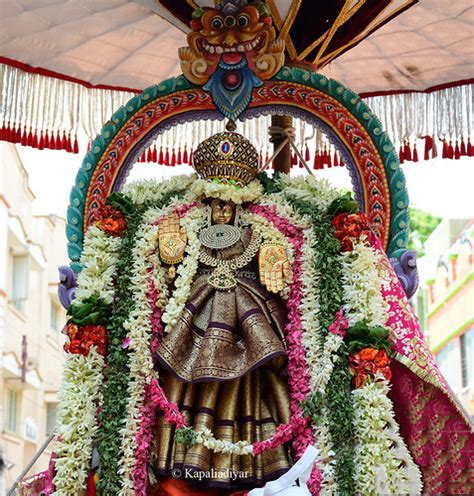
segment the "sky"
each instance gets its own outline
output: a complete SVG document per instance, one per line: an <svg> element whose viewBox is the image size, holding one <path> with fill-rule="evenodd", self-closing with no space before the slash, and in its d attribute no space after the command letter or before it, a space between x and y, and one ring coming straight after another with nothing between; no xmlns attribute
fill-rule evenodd
<svg viewBox="0 0 474 496"><path fill-rule="evenodd" d="M406 180L411 204L415 207L432 213L443 218L474 218L474 158L464 157L460 160L436 160L416 163L410 162L402 165ZM70 154L63 151L40 150L19 146L17 148L29 176L30 186L36 197L34 205L34 213L43 215L50 214L66 217L69 195L82 160L83 156ZM172 168L150 164L137 163L131 171L128 181L153 177L157 178L168 177L173 174L191 173L192 169L186 166ZM351 188L350 179L346 168L338 168L315 171L317 177L327 179L337 187Z"/></svg>

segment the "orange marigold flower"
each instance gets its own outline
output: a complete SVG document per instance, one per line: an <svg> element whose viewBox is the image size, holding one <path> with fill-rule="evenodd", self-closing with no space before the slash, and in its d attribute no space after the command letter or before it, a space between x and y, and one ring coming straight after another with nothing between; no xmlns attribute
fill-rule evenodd
<svg viewBox="0 0 474 496"><path fill-rule="evenodd" d="M378 350L373 348L364 348L359 352L362 360L367 360L372 361L377 356L378 352Z"/></svg>
<svg viewBox="0 0 474 496"><path fill-rule="evenodd" d="M384 367L388 365L389 363L389 358L386 353L385 350L379 350L377 355L374 360L374 362L379 368Z"/></svg>

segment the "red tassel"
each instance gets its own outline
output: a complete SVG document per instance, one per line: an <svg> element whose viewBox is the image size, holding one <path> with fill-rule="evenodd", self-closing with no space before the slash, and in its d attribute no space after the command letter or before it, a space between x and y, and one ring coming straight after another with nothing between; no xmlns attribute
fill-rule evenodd
<svg viewBox="0 0 474 496"><path fill-rule="evenodd" d="M332 161L331 153L329 148L328 147L327 158L327 163L328 167L332 168L331 167L333 166Z"/></svg>
<svg viewBox="0 0 474 496"><path fill-rule="evenodd" d="M339 160L337 152L334 152L333 164L335 167L339 166Z"/></svg>
<svg viewBox="0 0 474 496"><path fill-rule="evenodd" d="M24 125L23 130L23 132L21 138L21 145L26 146L27 146L27 137L28 135L26 125Z"/></svg>
<svg viewBox="0 0 474 496"><path fill-rule="evenodd" d="M424 159L425 161L429 160L430 156L430 151L432 150L433 144L433 138L432 140L431 136L425 135L427 136L423 136L424 142Z"/></svg>
<svg viewBox="0 0 474 496"><path fill-rule="evenodd" d="M434 137L432 137L432 143L431 158L434 159L438 157L438 150L437 143Z"/></svg>
<svg viewBox="0 0 474 496"><path fill-rule="evenodd" d="M189 160L187 148L187 145L184 146L183 158L183 162L184 164L188 164L190 163Z"/></svg>
<svg viewBox="0 0 474 496"><path fill-rule="evenodd" d="M75 135L74 143L73 148L73 153L75 154L79 154L79 146L78 144L77 135Z"/></svg>
<svg viewBox="0 0 474 496"><path fill-rule="evenodd" d="M31 148L33 141L32 129L30 126L26 140L26 146L30 146Z"/></svg>
<svg viewBox="0 0 474 496"><path fill-rule="evenodd" d="M178 150L177 154L176 163L177 165L181 165L182 163L182 158L181 147L179 147Z"/></svg>
<svg viewBox="0 0 474 496"><path fill-rule="evenodd" d="M296 153L293 153L291 156L291 166L294 166L298 164L298 159Z"/></svg>
<svg viewBox="0 0 474 496"><path fill-rule="evenodd" d="M448 157L449 159L453 159L454 157L454 149L452 143L452 141L450 140L448 148Z"/></svg>
<svg viewBox="0 0 474 496"><path fill-rule="evenodd" d="M405 141L404 153L404 157L406 161L412 161L412 153L410 145L408 141L406 143Z"/></svg>
<svg viewBox="0 0 474 496"><path fill-rule="evenodd" d="M62 142L61 138L60 131L58 128L56 135L55 148L57 150L61 150L62 148Z"/></svg>
<svg viewBox="0 0 474 496"><path fill-rule="evenodd" d="M44 137L42 129L40 132L40 136L38 144L38 148L39 150L43 150L45 148L44 143Z"/></svg>
<svg viewBox="0 0 474 496"><path fill-rule="evenodd" d="M191 150L189 154L189 165L193 165L193 151Z"/></svg>
<svg viewBox="0 0 474 496"><path fill-rule="evenodd" d="M160 146L160 148L158 162L160 165L164 165L164 158L162 146Z"/></svg>
<svg viewBox="0 0 474 496"><path fill-rule="evenodd" d="M306 143L305 151L305 155L304 157L306 162L309 162L310 160L310 153L308 145Z"/></svg>
<svg viewBox="0 0 474 496"><path fill-rule="evenodd" d="M60 145L59 149L64 150L68 149L67 148L67 138L66 133L67 132L63 131L63 135L60 141ZM58 132L59 134L59 131Z"/></svg>
<svg viewBox="0 0 474 496"><path fill-rule="evenodd" d="M173 148L171 156L170 165L171 166L173 167L176 166L176 156L174 148Z"/></svg>
<svg viewBox="0 0 474 496"><path fill-rule="evenodd" d="M265 156L265 160L264 164L261 165L263 165L267 163L269 159L268 149L267 148Z"/></svg>
<svg viewBox="0 0 474 496"><path fill-rule="evenodd" d="M12 141L12 134L10 125L10 121L8 121L8 124L5 130L5 132L4 136L5 136L4 140L10 142Z"/></svg>
<svg viewBox="0 0 474 496"><path fill-rule="evenodd" d="M399 160L400 164L403 164L405 160L405 158L403 148L404 147L400 146L399 151Z"/></svg>
<svg viewBox="0 0 474 496"><path fill-rule="evenodd" d="M313 161L313 169L318 169L318 152L316 148Z"/></svg>
<svg viewBox="0 0 474 496"><path fill-rule="evenodd" d="M151 147L148 147L148 148L146 152L146 159L148 163L151 163L152 161L152 154Z"/></svg>
<svg viewBox="0 0 474 496"><path fill-rule="evenodd" d="M474 155L474 146L471 144L470 137L468 137L467 148L467 154L469 157L473 157Z"/></svg>
<svg viewBox="0 0 474 496"><path fill-rule="evenodd" d="M21 125L20 127L16 127L12 129L13 139L14 139L14 143L20 143L21 139Z"/></svg>
<svg viewBox="0 0 474 496"><path fill-rule="evenodd" d="M461 139L460 151L460 155L462 156L466 156L467 154L466 146L463 136Z"/></svg>
<svg viewBox="0 0 474 496"><path fill-rule="evenodd" d="M49 134L48 130L46 130L44 136L44 146L46 149L50 149L50 141Z"/></svg>
<svg viewBox="0 0 474 496"><path fill-rule="evenodd" d="M171 165L170 164L170 159L169 150L167 146L166 149L164 160L164 164L167 166Z"/></svg>
<svg viewBox="0 0 474 496"><path fill-rule="evenodd" d="M459 160L461 156L458 141L456 141L456 143L454 151L454 158L457 160Z"/></svg>
<svg viewBox="0 0 474 496"><path fill-rule="evenodd" d="M2 125L0 128L0 140L5 140L5 127L3 122Z"/></svg>
<svg viewBox="0 0 474 496"><path fill-rule="evenodd" d="M445 159L449 158L449 152L448 145L446 140L443 140L442 158Z"/></svg>
<svg viewBox="0 0 474 496"><path fill-rule="evenodd" d="M340 160L340 167L344 167L345 165L344 161L341 155Z"/></svg>
<svg viewBox="0 0 474 496"><path fill-rule="evenodd" d="M415 142L414 146L413 155L413 162L417 162L419 161L417 147Z"/></svg>
<svg viewBox="0 0 474 496"><path fill-rule="evenodd" d="M73 146L71 138L71 134L69 132L68 135L66 142L66 151L70 153L74 152L73 151Z"/></svg>
<svg viewBox="0 0 474 496"><path fill-rule="evenodd" d="M153 145L152 154L152 162L157 163L157 151L156 144Z"/></svg>
<svg viewBox="0 0 474 496"><path fill-rule="evenodd" d="M316 169L320 170L324 169L324 158L322 154L318 152L317 154L316 161Z"/></svg>
<svg viewBox="0 0 474 496"><path fill-rule="evenodd" d="M88 142L87 148L87 152L89 152L91 150L92 142L90 139Z"/></svg>
<svg viewBox="0 0 474 496"><path fill-rule="evenodd" d="M36 129L32 137L32 145L30 145L34 148L38 148L39 145L37 131Z"/></svg>

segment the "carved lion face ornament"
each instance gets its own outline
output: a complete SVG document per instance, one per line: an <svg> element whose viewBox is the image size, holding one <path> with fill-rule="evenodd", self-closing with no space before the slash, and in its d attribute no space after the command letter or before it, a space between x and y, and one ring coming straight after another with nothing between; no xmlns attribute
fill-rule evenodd
<svg viewBox="0 0 474 496"><path fill-rule="evenodd" d="M245 57L249 68L261 80L270 79L283 66L285 45L283 40L276 40L276 34L272 24L272 19L264 3L249 4L245 2L233 3L228 4L221 4L214 8L202 8L195 11L191 25L193 31L188 34L188 47L181 48L179 52L183 74L193 83L203 85L207 82L210 76L215 72L220 61L224 62L228 66L239 66Z"/></svg>

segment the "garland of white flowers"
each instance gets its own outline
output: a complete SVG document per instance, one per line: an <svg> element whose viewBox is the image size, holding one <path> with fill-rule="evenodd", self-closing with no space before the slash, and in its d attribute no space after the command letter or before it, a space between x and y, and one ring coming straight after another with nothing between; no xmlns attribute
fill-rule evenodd
<svg viewBox="0 0 474 496"><path fill-rule="evenodd" d="M351 326L360 321L365 321L369 327L385 326L388 318L388 304L383 300L382 289L383 280L379 273L378 266L381 260L382 255L367 243L367 239L363 238L353 243L353 250L341 254L341 261L343 273L342 285L343 289L345 314Z"/></svg>
<svg viewBox="0 0 474 496"><path fill-rule="evenodd" d="M246 202L253 202L260 198L263 194L263 187L259 180L254 180L244 187L234 186L217 182L209 182L203 179L198 179L193 182L190 189L191 193L197 198L204 196L208 198L218 198L225 201L231 201L234 203L239 205Z"/></svg>
<svg viewBox="0 0 474 496"><path fill-rule="evenodd" d="M394 418L393 404L388 397L389 387L388 382L380 375L376 375L375 379L352 391L352 400L354 408L355 462L354 483L358 494L374 495L387 493L406 494L421 494L421 474L404 443ZM388 319L388 306L382 296L382 287L383 281L378 268L381 264L383 255L368 244L366 239L362 238L353 243L353 251L340 254L342 260L344 309L350 325L364 320L368 326L385 326Z"/></svg>
<svg viewBox="0 0 474 496"><path fill-rule="evenodd" d="M139 426L140 418L140 409L143 405L145 385L154 377L153 362L150 351L150 342L152 334L150 322L151 310L147 298L150 269L157 266L157 259L158 225L140 225L137 233L136 240L132 253L133 267L134 267L130 290L135 304L123 326L128 332L127 336L129 356L130 381L128 385L128 403L124 426L120 433L122 437L122 456L118 466L122 477L122 488L120 494L122 496L133 494L133 468L136 448L134 438Z"/></svg>
<svg viewBox="0 0 474 496"><path fill-rule="evenodd" d="M97 408L101 401L101 387L103 380L102 372L105 359L92 347L87 356L68 354L65 363L60 405L58 411L58 439L56 451L58 455L56 462L56 474L53 481L59 494L80 494L85 486L91 460L93 440L98 428L96 416ZM113 279L121 239L108 235L93 225L88 229L85 239L81 262L83 269L78 278L78 286L74 303L76 304L91 296L100 296L107 304L113 301Z"/></svg>
<svg viewBox="0 0 474 496"><path fill-rule="evenodd" d="M122 193L132 201L137 207L147 202L154 203L160 203L163 198L168 194L172 192L185 191L189 191L190 186L196 181L198 177L196 173L189 175L180 175L158 182L154 180L143 180L134 182L125 186Z"/></svg>
<svg viewBox="0 0 474 496"><path fill-rule="evenodd" d="M58 410L58 423L57 432L59 441L56 449L57 457L55 464L56 474L53 481L58 495L72 495L81 494L85 487L90 467L93 445L93 440L98 430L96 418L97 407L101 399L101 387L103 379L101 371L104 365L104 358L92 347L87 356L72 354L67 358L64 368L63 383Z"/></svg>
<svg viewBox="0 0 474 496"><path fill-rule="evenodd" d="M164 309L162 320L166 324L165 332L168 332L170 327L176 325L177 321L183 310L190 295L191 288L191 284L197 272L199 261L199 255L201 244L199 240L199 231L201 227L204 216L204 208L192 208L181 220L181 225L187 233L188 241L186 248L186 255L182 264L180 264L177 270L177 277L175 281L175 288L173 292L173 296L169 298L168 302Z"/></svg>
<svg viewBox="0 0 474 496"><path fill-rule="evenodd" d="M112 303L114 290L112 283L112 279L116 270L115 266L121 241L121 237L115 237L107 235L104 231L95 226L91 226L87 232L81 259L82 269L78 276L74 302L75 305L81 304L84 300L94 295L99 295L102 300L108 304Z"/></svg>
<svg viewBox="0 0 474 496"><path fill-rule="evenodd" d="M422 482L420 470L413 461L407 447L400 434L398 425L394 418L393 405L388 397L389 385L382 375L376 375L373 381L367 382L361 387L352 391L352 397L355 413L354 417L355 451L355 493L371 496L381 494L403 494L418 495L422 493Z"/></svg>

